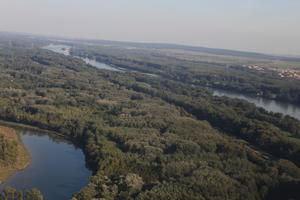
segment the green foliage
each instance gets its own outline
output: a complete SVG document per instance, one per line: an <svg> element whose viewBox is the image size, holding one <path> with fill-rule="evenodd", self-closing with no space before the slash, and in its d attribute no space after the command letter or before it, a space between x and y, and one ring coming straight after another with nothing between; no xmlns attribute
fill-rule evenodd
<svg viewBox="0 0 300 200"><path fill-rule="evenodd" d="M0 195L0 199L7 200L44 200L44 198L40 191L36 189L33 189L25 191L25 195L23 195L23 191L17 190L13 188L9 187L5 187L1 192Z"/></svg>
<svg viewBox="0 0 300 200"><path fill-rule="evenodd" d="M42 200L44 199L40 191L36 189L32 189L27 191L26 191L25 195L25 199L36 200Z"/></svg>
<svg viewBox="0 0 300 200"><path fill-rule="evenodd" d="M183 52L165 49L161 51L154 49L139 48L130 50L123 48L95 45L92 48L90 45L76 44L72 51L72 55L92 58L104 63L130 70L157 75L160 77L179 82L195 85L233 91L254 96L263 97L269 99L275 99L280 101L291 102L300 105L300 91L299 80L280 77L275 71L263 67L264 70L256 70L245 67L245 65L275 66L274 59L268 60L262 60L258 59L249 61L243 57L231 57L229 63L220 57L212 54L203 56L197 55L198 52L188 51ZM299 67L299 61L289 63ZM213 57L207 61L209 56ZM220 59L224 61L219 62Z"/></svg>
<svg viewBox="0 0 300 200"><path fill-rule="evenodd" d="M5 166L13 164L15 162L18 155L17 143L14 141L10 141L0 134L0 164L2 167Z"/></svg>
<svg viewBox="0 0 300 200"><path fill-rule="evenodd" d="M160 75L156 77L135 73L122 73L99 70L86 65L79 59L56 54L46 50L27 48L25 41L24 46L17 46L0 49L0 119L26 124L49 130L58 132L81 146L86 156L87 163L94 173L86 187L74 195L74 199L82 200L89 199L207 199L211 200L232 199L240 199L259 200L274 197L278 188L283 196L297 198L300 192L294 189L292 193L288 186L295 189L300 183L299 153L300 145L299 132L300 122L295 119L268 112L244 101L217 97L213 97L210 91L201 85L225 85L229 88L239 85L241 90L251 85L253 91L258 92L267 85L275 85L273 89L267 87L263 90L280 96L277 87L285 91L288 83L275 79L272 74L263 76L268 83L254 84L260 75L253 73L243 79L245 72L235 68L230 69L230 76L225 74L222 65L203 64L174 60L163 56L145 57L150 52L106 49L96 46L85 46L77 45L72 51L74 55L85 55L121 67ZM40 198L38 191L30 191L27 195L35 195ZM298 101L296 95L287 100Z"/></svg>

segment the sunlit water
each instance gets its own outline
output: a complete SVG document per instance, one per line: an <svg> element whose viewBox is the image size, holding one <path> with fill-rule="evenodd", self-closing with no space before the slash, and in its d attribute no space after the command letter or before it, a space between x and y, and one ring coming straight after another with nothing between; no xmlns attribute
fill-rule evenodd
<svg viewBox="0 0 300 200"><path fill-rule="evenodd" d="M153 77L158 77L158 75L150 73L144 73L133 70L129 70L121 68L120 68L110 65L100 62L96 61L95 59L91 59L84 57L76 57L81 59L86 62L85 63L90 65L99 69L103 69L107 70L120 72L124 72L128 71L142 74ZM51 50L51 51L62 54L68 56L70 55L70 52L71 46L65 45L61 45L51 44L42 48L44 49Z"/></svg>
<svg viewBox="0 0 300 200"><path fill-rule="evenodd" d="M218 96L226 96L231 98L235 98L242 99L255 104L256 106L261 107L268 111L276 112L277 113L281 113L285 115L289 115L300 120L300 107L292 104L279 102L274 100L270 100L262 98L256 97L258 98L253 97L249 97L249 96L232 92L227 91L219 90L214 89L213 94L213 95Z"/></svg>
<svg viewBox="0 0 300 200"><path fill-rule="evenodd" d="M96 61L96 60L83 57L76 57L82 59L86 63L90 65L99 69L103 69L113 71L117 71L122 72L123 70L119 68L108 65L107 64ZM71 46L65 45L57 45L51 44L42 48L44 49L51 50L51 51L62 54L67 56L71 54L70 53Z"/></svg>
<svg viewBox="0 0 300 200"><path fill-rule="evenodd" d="M256 104L256 106L261 107L269 111L280 113L292 116L300 120L300 107L292 104L284 103L266 99L262 98L256 98L241 94L232 92L214 89L213 95L218 96L226 96L232 98L236 98L246 100L252 103ZM115 71L123 71L125 70L121 69L108 65L104 63L101 63L95 60L79 57L82 59L88 64L100 69L103 69ZM51 44L43 48L66 55L69 55L70 50L71 46L61 45L55 45ZM149 76L156 77L158 75L154 74L140 73L144 74ZM135 71L131 70L133 71L131 72L137 72Z"/></svg>
<svg viewBox="0 0 300 200"><path fill-rule="evenodd" d="M58 53L68 56L66 55L70 55L70 52L71 46L63 45L57 45L51 44L42 48L45 49L56 52L57 53Z"/></svg>
<svg viewBox="0 0 300 200"><path fill-rule="evenodd" d="M123 72L123 70L118 68L113 67L104 63L99 62L95 60L87 58L85 58L79 57L83 60L88 64L95 67L99 69L104 69L112 71L116 71Z"/></svg>
<svg viewBox="0 0 300 200"><path fill-rule="evenodd" d="M33 133L29 133L21 132L21 139L31 154L31 161L29 167L16 173L8 179L5 183L0 186L2 190L6 185L21 190L27 190L33 188L39 189L43 194L46 200L67 200L71 198L72 194L78 191L87 184L88 178L92 173L85 167L85 158L83 152L78 148L73 145L60 140L54 139L46 135L40 135Z"/></svg>

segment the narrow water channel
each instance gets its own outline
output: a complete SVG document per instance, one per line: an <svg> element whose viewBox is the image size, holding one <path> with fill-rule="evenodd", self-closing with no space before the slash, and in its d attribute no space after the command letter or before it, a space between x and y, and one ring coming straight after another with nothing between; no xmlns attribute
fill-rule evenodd
<svg viewBox="0 0 300 200"><path fill-rule="evenodd" d="M116 67L111 66L104 63L99 62L93 59L91 59L84 57L77 57L81 59L85 62L85 63L90 65L99 69L103 69L112 71L116 71L123 72L123 70ZM71 54L70 53L71 46L65 45L57 45L51 44L42 48L45 49L58 53L62 54L67 56Z"/></svg>
<svg viewBox="0 0 300 200"><path fill-rule="evenodd" d="M242 99L255 104L257 107L261 107L268 111L271 111L277 113L282 113L283 115L287 115L291 116L300 120L300 106L297 106L292 104L279 102L274 100L270 100L258 97L257 98L233 92L232 92L221 90L214 89L213 94L213 95L218 96L226 96L231 98L235 98Z"/></svg>
<svg viewBox="0 0 300 200"><path fill-rule="evenodd" d="M233 92L215 89L214 88L213 95L218 96L226 96L231 98L235 98L242 99L255 104L256 106L261 107L267 110L267 111L271 111L277 113L281 113L285 115L289 115L300 120L300 107L292 104L279 102L274 100L270 100L258 97L257 98ZM66 55L70 55L69 53L71 46L51 44L43 48L52 51ZM115 71L120 71L120 69L116 68L115 68L104 63L97 62L96 60L92 60L87 58L80 58L82 59L88 64L100 69L105 69ZM157 77L157 75L153 74L145 74L150 76ZM132 71L135 72L137 71Z"/></svg>
<svg viewBox="0 0 300 200"><path fill-rule="evenodd" d="M121 68L120 68L97 61L97 60L84 57L80 57L74 56L75 57L82 59L85 63L90 65L99 69L103 69L112 71L123 72L133 72L143 74L152 77L158 77L158 75L150 73L143 73L138 71ZM71 47L72 46L64 45L51 44L42 48L45 49L58 53L68 56L70 55L70 51Z"/></svg>

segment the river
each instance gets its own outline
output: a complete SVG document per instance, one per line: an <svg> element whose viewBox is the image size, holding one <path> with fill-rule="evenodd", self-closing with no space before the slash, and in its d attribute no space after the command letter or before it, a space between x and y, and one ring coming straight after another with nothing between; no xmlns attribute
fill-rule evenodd
<svg viewBox="0 0 300 200"><path fill-rule="evenodd" d="M271 111L277 113L282 113L282 114L291 116L300 120L300 107L292 104L279 102L274 100L269 100L264 98L258 97L252 97L245 95L233 92L232 92L221 90L214 89L213 94L215 96L226 96L231 98L235 98L242 99L255 104L257 107L261 107L268 111Z"/></svg>
<svg viewBox="0 0 300 200"><path fill-rule="evenodd" d="M87 184L88 177L92 175L91 171L88 170L85 165L85 158L82 151L66 141L52 137L47 135L43 135L29 131L20 131L21 138L24 144L31 153L31 162L29 167L14 174L3 184L0 187L2 190L6 185L21 190L27 190L33 188L39 189L43 194L46 200L66 200L71 199L72 194L78 191Z"/></svg>
<svg viewBox="0 0 300 200"><path fill-rule="evenodd" d="M108 65L104 63L99 62L93 59L90 59L86 57L76 57L81 59L86 62L85 63L90 65L99 69L103 69L107 70L114 71L124 72L124 70L110 65ZM70 52L71 46L65 45L51 44L44 47L43 48L54 52L62 54L66 56L70 56Z"/></svg>
<svg viewBox="0 0 300 200"><path fill-rule="evenodd" d="M54 139L47 135L42 135L31 132L21 131L21 139L31 153L32 157L30 166L24 170L17 172L6 181L0 188L7 186L11 186L17 189L24 190L34 188L41 190L46 200L65 200L70 199L71 195L79 190L86 185L88 177L91 175L91 171L86 168L84 155L81 150L77 148L73 145L65 141ZM269 111L281 113L287 115L300 119L300 107L291 104L278 102L273 100L269 100L262 98L256 98L241 94L220 90L214 90L213 95L218 96L226 96L232 98L242 99L252 103ZM81 58L87 63L98 68L116 71L121 71L118 68L86 58ZM44 48L50 50L63 54L67 56L70 55L70 47L62 45L50 45Z"/></svg>
<svg viewBox="0 0 300 200"><path fill-rule="evenodd" d="M124 70L122 70L122 69L111 66L104 63L99 62L95 60L87 58L85 58L79 57L83 60L88 64L95 67L99 69L104 69L112 71L124 72Z"/></svg>
<svg viewBox="0 0 300 200"><path fill-rule="evenodd" d="M133 70L123 69L125 68L120 68L97 61L98 60L88 58L86 57L81 57L73 56L81 59L87 64L88 64L99 69L103 69L112 71L123 72L133 72L143 74L152 77L158 77L158 75L150 73L145 73ZM66 56L71 56L70 52L71 46L65 45L53 44L51 44L44 47L43 48L54 52L62 54Z"/></svg>
<svg viewBox="0 0 300 200"><path fill-rule="evenodd" d="M214 89L213 94L213 95L218 96L226 96L231 98L235 98L242 99L255 104L256 106L261 107L267 110L267 111L271 111L277 113L281 113L285 115L289 115L300 120L300 107L292 104L286 103L278 102L274 100L270 100L262 98L257 97L257 98L233 92L226 91L222 90ZM87 58L79 57L82 59L88 64L100 69L103 69L115 71L120 71L124 72L127 70L118 68ZM70 55L70 51L71 47L72 46L51 44L49 45L44 47L44 49L48 49L49 50L66 55ZM154 74L140 73L150 76L154 77L158 77L158 75ZM141 73L136 71L135 71L131 70L132 72Z"/></svg>

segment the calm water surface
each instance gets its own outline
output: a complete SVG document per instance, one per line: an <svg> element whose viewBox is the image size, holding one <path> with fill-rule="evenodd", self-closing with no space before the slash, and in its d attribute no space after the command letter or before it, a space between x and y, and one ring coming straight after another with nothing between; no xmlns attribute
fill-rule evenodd
<svg viewBox="0 0 300 200"><path fill-rule="evenodd" d="M71 144L55 139L55 140L46 135L38 135L34 133L29 133L21 132L21 139L32 155L30 167L16 173L12 176L2 185L0 187L10 186L20 190L25 190L33 188L39 189L43 194L46 200L69 200L73 193L78 191L87 184L88 177L92 174L85 166L85 158L82 151Z"/></svg>
<svg viewBox="0 0 300 200"><path fill-rule="evenodd" d="M102 63L92 59L80 57L83 60L88 64L95 67L99 69L104 69L112 71L116 71L123 72L123 70L112 66L108 65L104 63Z"/></svg>
<svg viewBox="0 0 300 200"><path fill-rule="evenodd" d="M99 69L104 69L113 71L117 71L122 72L123 70L116 67L110 66L112 65L107 65L107 64L96 61L96 60L83 57L77 57L81 59L86 63L90 65ZM51 51L62 54L67 56L71 54L70 53L71 46L65 45L57 45L51 44L42 48L44 49L51 50Z"/></svg>
<svg viewBox="0 0 300 200"><path fill-rule="evenodd" d="M70 53L71 46L63 45L55 45L51 44L42 48L45 49L56 52L57 53L63 54L67 56L71 54Z"/></svg>
<svg viewBox="0 0 300 200"><path fill-rule="evenodd" d="M252 103L256 104L256 106L261 107L267 110L268 111L276 112L277 113L281 113L285 115L289 115L296 118L300 120L300 107L292 104L279 102L262 98L257 98L233 92L232 92L221 90L214 89L213 95L218 96L226 96L232 98L236 98L246 100ZM100 69L105 69L115 71L121 71L125 72L123 70L103 63L101 63L95 60L79 57L82 59L88 64ZM64 54L65 55L70 55L69 53L71 46L61 45L55 45L51 44L43 48L56 52ZM157 75L153 74L141 73L153 77L157 77Z"/></svg>
<svg viewBox="0 0 300 200"><path fill-rule="evenodd" d="M249 97L249 96L232 92L227 91L219 90L214 89L213 94L213 95L218 96L226 96L231 98L235 98L242 99L255 104L256 106L261 107L268 111L276 112L277 113L281 113L285 115L289 115L300 120L300 107L292 104L279 102L274 100L270 100L262 98Z"/></svg>
<svg viewBox="0 0 300 200"><path fill-rule="evenodd" d="M95 59L91 59L84 57L76 57L81 59L86 62L85 63L90 65L99 69L103 69L112 71L125 72L127 71L134 72L142 74L153 77L158 77L158 75L150 73L144 73L133 70L126 70L122 68L118 68L111 65L110 65L96 61ZM67 56L71 54L70 53L71 46L65 45L61 45L51 44L42 48L44 49L51 50L51 51L62 54Z"/></svg>

